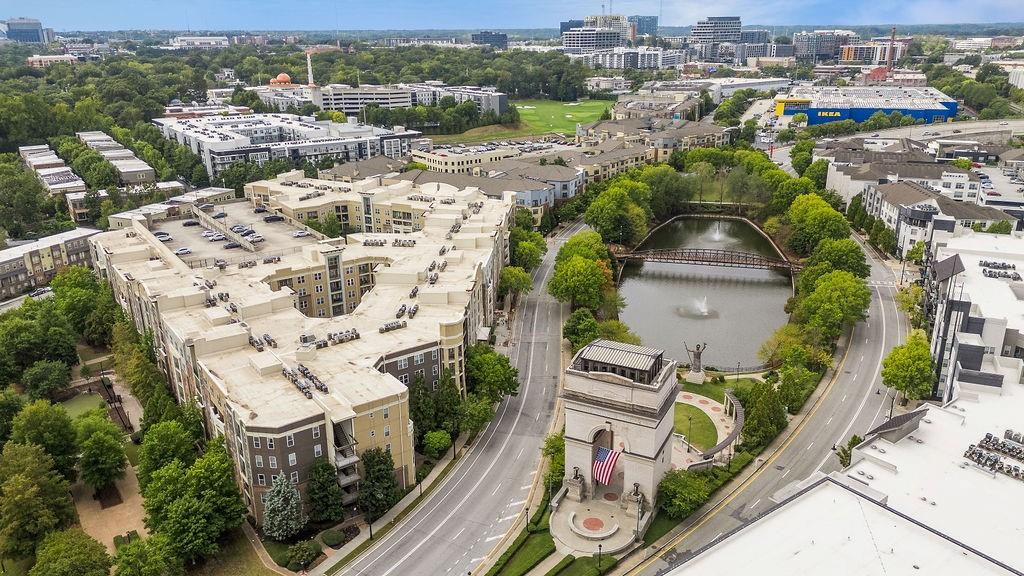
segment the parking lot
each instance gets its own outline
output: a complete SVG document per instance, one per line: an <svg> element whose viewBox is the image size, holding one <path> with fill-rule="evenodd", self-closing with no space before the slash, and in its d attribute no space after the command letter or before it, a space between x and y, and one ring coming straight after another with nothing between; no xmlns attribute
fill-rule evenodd
<svg viewBox="0 0 1024 576"><path fill-rule="evenodd" d="M218 206L210 211L211 215L222 211L228 215L218 221L228 228L236 224L250 227L266 240L257 244L257 255L266 255L284 250L292 250L305 244L313 244L317 240L313 237L296 238L291 235L297 229L283 222L265 223L262 218L268 214L255 214L249 204L242 202ZM186 219L160 222L158 226L154 226L154 231L168 232L173 239L165 244L171 249L188 248L192 253L180 256L185 262L221 258L229 260L240 259L251 253L242 248L227 249L223 247L231 240L216 241L212 242L201 234L207 229L202 226L184 226Z"/></svg>

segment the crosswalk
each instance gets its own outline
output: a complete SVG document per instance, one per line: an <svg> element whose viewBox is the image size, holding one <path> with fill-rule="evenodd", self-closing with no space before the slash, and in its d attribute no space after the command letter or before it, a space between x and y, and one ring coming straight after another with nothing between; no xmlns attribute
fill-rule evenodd
<svg viewBox="0 0 1024 576"><path fill-rule="evenodd" d="M895 286L897 282L893 281L868 281L866 285L873 286L883 287L888 286Z"/></svg>

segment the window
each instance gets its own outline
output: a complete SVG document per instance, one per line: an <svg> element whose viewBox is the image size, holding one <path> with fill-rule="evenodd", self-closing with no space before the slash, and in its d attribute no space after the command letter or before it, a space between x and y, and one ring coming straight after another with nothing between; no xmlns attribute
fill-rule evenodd
<svg viewBox="0 0 1024 576"><path fill-rule="evenodd" d="M257 477L257 484L261 486L265 486L266 484L265 474L258 474Z"/></svg>
<svg viewBox="0 0 1024 576"><path fill-rule="evenodd" d="M303 284L306 282L306 278L303 274L303 276L298 276L296 279L296 283L299 284Z"/></svg>
<svg viewBox="0 0 1024 576"><path fill-rule="evenodd" d="M314 288L314 292L317 293L322 293L323 291L323 286L321 285L316 285Z"/></svg>
<svg viewBox="0 0 1024 576"><path fill-rule="evenodd" d="M263 457L260 455L256 455L255 458L255 465L258 469L263 467Z"/></svg>
<svg viewBox="0 0 1024 576"><path fill-rule="evenodd" d="M408 358L401 358L397 360L397 367L399 370L403 370L408 368Z"/></svg>
<svg viewBox="0 0 1024 576"><path fill-rule="evenodd" d="M375 432L374 430L370 430L370 436L371 438L375 436Z"/></svg>
<svg viewBox="0 0 1024 576"><path fill-rule="evenodd" d="M274 444L274 439L272 438L267 438L267 448L270 449L274 449L275 445Z"/></svg>
<svg viewBox="0 0 1024 576"><path fill-rule="evenodd" d="M293 471L290 476L290 480L292 484L297 484L299 481L299 474L297 471Z"/></svg>
<svg viewBox="0 0 1024 576"><path fill-rule="evenodd" d="M346 282L346 286L354 286L354 278L347 278L345 282Z"/></svg>
<svg viewBox="0 0 1024 576"><path fill-rule="evenodd" d="M408 385L410 380L408 374L400 374L399 379L403 384Z"/></svg>
<svg viewBox="0 0 1024 576"><path fill-rule="evenodd" d="M254 448L261 448L261 441L259 437L252 437L252 443Z"/></svg>
<svg viewBox="0 0 1024 576"><path fill-rule="evenodd" d="M384 407L383 410L383 417L384 419L388 419L389 417L389 407Z"/></svg>
<svg viewBox="0 0 1024 576"><path fill-rule="evenodd" d="M385 450L390 453L392 448L390 447L392 446L391 443L386 443L385 446Z"/></svg>
<svg viewBox="0 0 1024 576"><path fill-rule="evenodd" d="M416 354L414 357L414 364L417 365L422 364L424 361L424 355L425 354L421 353L420 354Z"/></svg>
<svg viewBox="0 0 1024 576"><path fill-rule="evenodd" d="M390 437L390 427L389 425L385 425L384 430L384 436L386 437Z"/></svg>
<svg viewBox="0 0 1024 576"><path fill-rule="evenodd" d="M277 469L277 460L275 456L269 456L269 467L272 469Z"/></svg>
<svg viewBox="0 0 1024 576"><path fill-rule="evenodd" d="M313 278L316 282L317 281L321 280L322 276L322 273L318 272L316 272L313 274Z"/></svg>
<svg viewBox="0 0 1024 576"><path fill-rule="evenodd" d="M289 433L286 437L286 447L290 447L294 446L294 435Z"/></svg>
<svg viewBox="0 0 1024 576"><path fill-rule="evenodd" d="M431 351L431 359L436 361L438 358L438 351L439 350L435 349Z"/></svg>
<svg viewBox="0 0 1024 576"><path fill-rule="evenodd" d="M432 374L433 376L437 376L439 372L439 368L438 365L434 364L436 365L432 366Z"/></svg>
<svg viewBox="0 0 1024 576"><path fill-rule="evenodd" d="M289 466L294 466L297 464L297 460L296 455L295 453L289 453L288 456L288 462Z"/></svg>
<svg viewBox="0 0 1024 576"><path fill-rule="evenodd" d="M318 457L322 456L322 446L321 444L317 444L315 445L314 446L314 457Z"/></svg>
<svg viewBox="0 0 1024 576"><path fill-rule="evenodd" d="M312 428L312 436L315 440L316 439L320 438L321 432L320 433L320 428L319 426Z"/></svg>

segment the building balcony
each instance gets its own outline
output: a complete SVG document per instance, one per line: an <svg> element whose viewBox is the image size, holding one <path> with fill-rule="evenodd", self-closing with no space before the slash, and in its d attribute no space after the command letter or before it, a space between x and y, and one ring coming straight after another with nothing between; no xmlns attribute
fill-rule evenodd
<svg viewBox="0 0 1024 576"><path fill-rule="evenodd" d="M353 466L359 463L360 459L353 447L339 448L336 447L335 452L335 466L340 469Z"/></svg>

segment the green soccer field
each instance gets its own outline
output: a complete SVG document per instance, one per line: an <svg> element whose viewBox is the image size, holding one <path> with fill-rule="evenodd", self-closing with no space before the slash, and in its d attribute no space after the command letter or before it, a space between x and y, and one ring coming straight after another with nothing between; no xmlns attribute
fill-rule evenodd
<svg viewBox="0 0 1024 576"><path fill-rule="evenodd" d="M430 136L436 144L465 143L514 139L557 132L570 136L574 134L577 123L588 123L596 121L605 109L612 106L613 102L601 100L585 100L571 103L549 100L519 100L511 102L518 108L520 118L520 126L491 125L472 129L460 134Z"/></svg>

